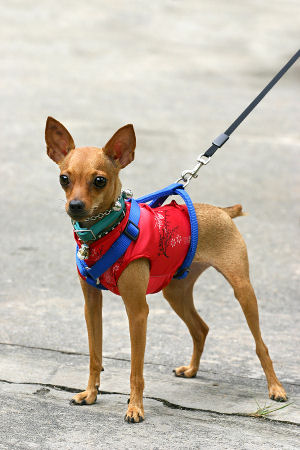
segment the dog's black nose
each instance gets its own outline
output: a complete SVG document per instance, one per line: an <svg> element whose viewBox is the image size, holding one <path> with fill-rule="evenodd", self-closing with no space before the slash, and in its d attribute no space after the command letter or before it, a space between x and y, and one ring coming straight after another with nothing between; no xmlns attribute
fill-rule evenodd
<svg viewBox="0 0 300 450"><path fill-rule="evenodd" d="M85 205L83 201L76 199L72 200L71 200L69 204L69 208L70 212L77 213L83 212Z"/></svg>

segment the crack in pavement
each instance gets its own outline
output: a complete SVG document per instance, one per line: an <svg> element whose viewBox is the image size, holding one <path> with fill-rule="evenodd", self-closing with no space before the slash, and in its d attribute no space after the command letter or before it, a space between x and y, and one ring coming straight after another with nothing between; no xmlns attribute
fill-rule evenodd
<svg viewBox="0 0 300 450"><path fill-rule="evenodd" d="M235 412L237 413L222 412L206 409L187 407L173 403L161 398L150 396L143 396L144 399L148 399L156 401L163 404L167 408L178 410L194 412L206 413L219 416L227 416L240 417L260 420L264 419L273 423L282 425L283 424L294 425L298 427L300 426L298 423L290 421L282 421L277 419L273 419L265 416L261 417L254 416L253 414L241 413ZM15 385L31 385L36 386L47 387L55 390L68 392L73 393L77 393L82 392L82 389L72 388L66 386L49 384L47 383L25 382L15 382L7 380L0 379L0 383L3 383ZM112 392L108 391L98 390L98 394L103 395L114 395L129 396L129 393L117 392Z"/></svg>
<svg viewBox="0 0 300 450"><path fill-rule="evenodd" d="M78 356L84 356L89 357L89 353L77 352L67 351L55 349L40 347L33 346L29 346L21 344L10 343L0 342L0 345L6 346L17 347L21 348L39 350L53 352L62 354ZM130 363L131 361L130 359L118 357L107 356L103 356L103 359L107 359L111 360L122 361ZM243 379L249 379L257 381L264 381L264 378L260 378L248 377L243 376L229 373L228 375ZM144 361L144 365L150 365L167 367L171 367L170 364L158 363L152 362L148 362ZM300 381L290 382L285 380L281 380L284 384L294 386L299 386ZM205 372L211 374L218 375L218 373L211 370L206 370L201 367L201 372Z"/></svg>
<svg viewBox="0 0 300 450"><path fill-rule="evenodd" d="M30 346L19 344L0 342L0 345L30 349L46 351L59 353L62 354L80 356L85 356L89 357L89 353L77 352L67 351L42 347ZM131 363L130 359L124 358L107 356L103 356L103 358L108 359L122 361ZM160 363L144 362L144 364L153 365L164 366L168 367L168 365L166 364Z"/></svg>
<svg viewBox="0 0 300 450"><path fill-rule="evenodd" d="M87 353L74 352L47 348L32 346L26 346L28 345L10 343L0 342L0 345L15 347L19 347L22 348L39 350L46 351L55 352L68 355L88 356L90 355Z"/></svg>

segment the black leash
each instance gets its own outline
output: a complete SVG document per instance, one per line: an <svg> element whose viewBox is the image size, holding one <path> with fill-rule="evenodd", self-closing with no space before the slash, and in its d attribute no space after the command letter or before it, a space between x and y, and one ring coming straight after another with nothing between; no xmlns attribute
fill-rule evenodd
<svg viewBox="0 0 300 450"><path fill-rule="evenodd" d="M241 123L250 113L265 96L271 89L282 77L288 70L297 60L300 56L300 49L296 53L286 64L274 77L268 84L247 107L233 123L228 127L226 131L213 140L212 145L207 149L205 153L201 154L197 159L198 163L192 170L187 170L183 171L181 177L177 182L181 181L185 182L184 186L186 186L192 178L196 178L198 176L197 174L202 165L206 165L217 150L225 144L231 135Z"/></svg>
<svg viewBox="0 0 300 450"><path fill-rule="evenodd" d="M297 60L300 56L300 49L296 53L278 73L274 77L269 83L258 95L248 106L240 115L227 129L224 133L219 136L212 142L212 146L205 152L203 156L207 157L212 157L219 147L220 147L228 140L230 136L236 129L241 123L252 111L271 89L282 77L288 70Z"/></svg>

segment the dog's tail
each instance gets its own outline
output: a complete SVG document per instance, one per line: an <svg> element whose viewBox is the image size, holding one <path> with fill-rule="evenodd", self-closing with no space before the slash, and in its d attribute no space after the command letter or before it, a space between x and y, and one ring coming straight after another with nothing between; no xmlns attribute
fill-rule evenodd
<svg viewBox="0 0 300 450"><path fill-rule="evenodd" d="M240 216L244 216L248 214L242 211L242 206L241 204L237 204L229 207L221 208L219 209L221 209L227 213L231 218L235 218Z"/></svg>

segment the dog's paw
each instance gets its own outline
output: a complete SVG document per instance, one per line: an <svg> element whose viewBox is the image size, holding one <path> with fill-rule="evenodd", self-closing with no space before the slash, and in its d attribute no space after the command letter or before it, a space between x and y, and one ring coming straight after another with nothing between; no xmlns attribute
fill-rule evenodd
<svg viewBox="0 0 300 450"><path fill-rule="evenodd" d="M125 415L124 420L129 423L139 423L143 421L144 419L144 410L135 406L133 406L129 404L127 411Z"/></svg>
<svg viewBox="0 0 300 450"><path fill-rule="evenodd" d="M96 389L94 390L87 390L77 394L71 399L70 404L73 405L81 406L84 405L90 405L95 403L97 399L97 395L98 391Z"/></svg>
<svg viewBox="0 0 300 450"><path fill-rule="evenodd" d="M274 384L269 387L269 395L270 399L274 400L278 402L284 402L288 400L287 394L281 384Z"/></svg>
<svg viewBox="0 0 300 450"><path fill-rule="evenodd" d="M197 368L196 368L189 366L181 366L173 370L173 374L174 373L176 377L188 378L192 378L196 377L197 372Z"/></svg>

